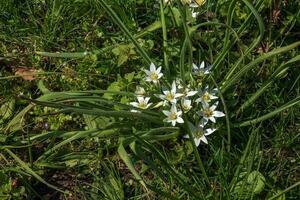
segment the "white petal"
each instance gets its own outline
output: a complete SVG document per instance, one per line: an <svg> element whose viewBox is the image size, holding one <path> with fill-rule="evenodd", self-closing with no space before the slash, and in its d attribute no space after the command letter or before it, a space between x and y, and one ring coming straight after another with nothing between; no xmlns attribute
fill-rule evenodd
<svg viewBox="0 0 300 200"><path fill-rule="evenodd" d="M150 76L151 74L151 72L150 71L145 69L144 71L146 74L146 75Z"/></svg>
<svg viewBox="0 0 300 200"><path fill-rule="evenodd" d="M178 93L173 96L176 98L183 96L183 94L179 93Z"/></svg>
<svg viewBox="0 0 300 200"><path fill-rule="evenodd" d="M200 143L201 140L198 138L194 138L195 145L198 147Z"/></svg>
<svg viewBox="0 0 300 200"><path fill-rule="evenodd" d="M214 117L224 117L225 115L223 112L219 111L214 111L213 114Z"/></svg>
<svg viewBox="0 0 300 200"><path fill-rule="evenodd" d="M175 102L173 105L172 103L171 112L176 113L177 113L177 110Z"/></svg>
<svg viewBox="0 0 300 200"><path fill-rule="evenodd" d="M189 138L189 135L187 134L182 137L184 138Z"/></svg>
<svg viewBox="0 0 300 200"><path fill-rule="evenodd" d="M177 116L181 116L182 115L182 111L178 111L177 114Z"/></svg>
<svg viewBox="0 0 300 200"><path fill-rule="evenodd" d="M204 127L208 122L208 119L206 118L202 118L200 121L201 125L202 123Z"/></svg>
<svg viewBox="0 0 300 200"><path fill-rule="evenodd" d="M217 100L217 102L213 104L210 108L213 112L217 107L219 102Z"/></svg>
<svg viewBox="0 0 300 200"><path fill-rule="evenodd" d="M177 120L175 120L179 123L184 123L184 121L181 117L177 117Z"/></svg>
<svg viewBox="0 0 300 200"><path fill-rule="evenodd" d="M208 142L205 136L204 135L199 139L201 140L205 143L208 144Z"/></svg>
<svg viewBox="0 0 300 200"><path fill-rule="evenodd" d="M195 101L196 103L200 103L201 102L201 98L197 98Z"/></svg>
<svg viewBox="0 0 300 200"><path fill-rule="evenodd" d="M196 18L199 13L200 12L196 12L192 11L192 17L195 18Z"/></svg>
<svg viewBox="0 0 300 200"><path fill-rule="evenodd" d="M211 134L216 131L216 129L208 128L209 129L205 129L204 132L205 132L204 135L206 136Z"/></svg>
<svg viewBox="0 0 300 200"><path fill-rule="evenodd" d="M144 97L137 97L139 103L145 102L144 101Z"/></svg>
<svg viewBox="0 0 300 200"><path fill-rule="evenodd" d="M155 67L154 63L151 63L150 66L150 70L151 72L155 72L156 71L156 67Z"/></svg>
<svg viewBox="0 0 300 200"><path fill-rule="evenodd" d="M192 63L192 66L194 71L198 71L199 70L196 64Z"/></svg>
<svg viewBox="0 0 300 200"><path fill-rule="evenodd" d="M147 105L150 99L150 97L146 97L144 100Z"/></svg>
<svg viewBox="0 0 300 200"><path fill-rule="evenodd" d="M172 126L175 126L176 124L176 120L172 120L171 124L172 122Z"/></svg>
<svg viewBox="0 0 300 200"><path fill-rule="evenodd" d="M205 65L205 62L203 60L200 65L200 69L204 69Z"/></svg>
<svg viewBox="0 0 300 200"><path fill-rule="evenodd" d="M210 95L210 99L218 99L218 97L216 96Z"/></svg>
<svg viewBox="0 0 300 200"><path fill-rule="evenodd" d="M149 103L148 105L147 103L146 109L150 107L153 103Z"/></svg>
<svg viewBox="0 0 300 200"><path fill-rule="evenodd" d="M188 97L193 96L198 93L196 92L198 91L189 91L186 96Z"/></svg>
<svg viewBox="0 0 300 200"><path fill-rule="evenodd" d="M159 72L161 72L161 67L158 67L156 70L157 75L158 74L163 74Z"/></svg>
<svg viewBox="0 0 300 200"><path fill-rule="evenodd" d="M214 117L209 117L209 120L213 122L214 123L216 123L216 121Z"/></svg>
<svg viewBox="0 0 300 200"><path fill-rule="evenodd" d="M172 92L175 94L176 92L176 85L175 81L173 81L171 91Z"/></svg>
<svg viewBox="0 0 300 200"><path fill-rule="evenodd" d="M163 105L164 102L162 101L158 102L154 107L155 108L157 108Z"/></svg>
<svg viewBox="0 0 300 200"><path fill-rule="evenodd" d="M204 109L205 109L209 108L209 104L205 101L202 101L202 105Z"/></svg>
<svg viewBox="0 0 300 200"><path fill-rule="evenodd" d="M170 112L165 110L161 111L167 116L171 115L170 114Z"/></svg>
<svg viewBox="0 0 300 200"><path fill-rule="evenodd" d="M212 95L213 94L217 94L218 92L218 90L219 89L215 88L211 90Z"/></svg>
<svg viewBox="0 0 300 200"><path fill-rule="evenodd" d="M130 102L130 106L131 105L135 107L139 107L139 104L136 102Z"/></svg>
<svg viewBox="0 0 300 200"><path fill-rule="evenodd" d="M159 80L163 75L163 73L158 73L157 75Z"/></svg>

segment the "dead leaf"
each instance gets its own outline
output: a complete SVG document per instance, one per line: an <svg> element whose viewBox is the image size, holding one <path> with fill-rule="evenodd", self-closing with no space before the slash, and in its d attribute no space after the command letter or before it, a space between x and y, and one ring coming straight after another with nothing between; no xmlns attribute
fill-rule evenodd
<svg viewBox="0 0 300 200"><path fill-rule="evenodd" d="M37 71L38 70L22 67L16 67L15 70L15 75L19 75L20 76L25 80L30 81L35 80L35 74Z"/></svg>

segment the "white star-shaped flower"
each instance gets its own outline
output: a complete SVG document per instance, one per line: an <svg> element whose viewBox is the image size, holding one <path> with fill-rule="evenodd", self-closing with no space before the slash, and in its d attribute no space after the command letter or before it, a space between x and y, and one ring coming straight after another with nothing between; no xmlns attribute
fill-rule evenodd
<svg viewBox="0 0 300 200"><path fill-rule="evenodd" d="M146 93L144 88L139 86L137 86L136 89L135 93L138 97L142 97L145 96L145 92Z"/></svg>
<svg viewBox="0 0 300 200"><path fill-rule="evenodd" d="M190 91L190 87L189 89L190 85L187 85L186 89L185 87L183 91L183 96L185 97L189 97L193 96L199 92L191 90Z"/></svg>
<svg viewBox="0 0 300 200"><path fill-rule="evenodd" d="M152 104L153 103L148 103L150 99L150 97L137 97L138 102L130 102L130 106L131 105L137 108L141 109L145 109L149 108ZM132 110L130 111L136 112L136 110Z"/></svg>
<svg viewBox="0 0 300 200"><path fill-rule="evenodd" d="M176 92L177 88L176 90L176 83L174 80L172 84L171 90L167 90L163 91L163 95L159 95L159 99L160 97L163 101L164 99L164 103L165 105L167 101L173 104L177 102L177 98L183 96L183 94L177 93Z"/></svg>
<svg viewBox="0 0 300 200"><path fill-rule="evenodd" d="M211 134L216 131L216 129L210 128L204 129L205 124L206 126L207 121L205 122L201 121L198 125L197 127L196 127L190 123L189 123L191 130L192 133L194 138L194 143L195 141L196 146L200 146L199 145L201 142L202 141L207 144L208 144L208 142L206 136L207 136ZM185 135L184 138L189 138L189 135Z"/></svg>
<svg viewBox="0 0 300 200"><path fill-rule="evenodd" d="M199 94L200 96L200 98L198 98L194 101L198 103L200 102L204 103L204 102L208 103L212 101L211 100L217 99L219 98L215 95L218 93L218 89L216 88L215 88L210 91L208 86L206 86L204 90L200 90Z"/></svg>
<svg viewBox="0 0 300 200"><path fill-rule="evenodd" d="M184 123L184 121L181 117L182 113L182 111L177 111L176 104L172 104L171 109L170 111L164 110L163 109L163 113L168 117L163 120L170 123L172 123L172 126L175 126L177 122L178 123Z"/></svg>
<svg viewBox="0 0 300 200"><path fill-rule="evenodd" d="M192 67L193 73L194 74L197 76L202 77L205 75L206 75L210 73L210 68L212 67L206 67L205 69L205 63L206 62L202 61L199 67L195 64L194 63L192 64L193 68Z"/></svg>
<svg viewBox="0 0 300 200"><path fill-rule="evenodd" d="M150 65L150 71L148 70L144 70L147 76L145 79L145 80L149 82L153 82L155 84L159 82L159 80L163 75L163 73L161 73L161 67L158 67L156 70L156 66L152 63Z"/></svg>
<svg viewBox="0 0 300 200"><path fill-rule="evenodd" d="M210 107L208 103L204 102L203 101L202 107L203 105L203 109L199 112L199 114L201 117L202 115L205 120L209 120L213 122L214 124L216 121L215 116L216 118L223 117L226 115L224 113L220 111L216 111L215 109L217 108L218 104L218 102L217 102Z"/></svg>
<svg viewBox="0 0 300 200"><path fill-rule="evenodd" d="M191 104L191 100L190 100L186 98L182 98L181 100L181 104L182 108L185 113L189 111L192 107Z"/></svg>

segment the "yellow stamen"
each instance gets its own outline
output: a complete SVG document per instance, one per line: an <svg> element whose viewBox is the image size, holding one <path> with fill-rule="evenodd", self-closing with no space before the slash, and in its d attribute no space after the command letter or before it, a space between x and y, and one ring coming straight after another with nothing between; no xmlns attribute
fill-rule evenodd
<svg viewBox="0 0 300 200"><path fill-rule="evenodd" d="M200 130L198 130L195 134L195 138L201 138L204 134L204 132Z"/></svg>
<svg viewBox="0 0 300 200"><path fill-rule="evenodd" d="M206 117L212 117L213 113L213 111L208 108L206 109L204 109L203 112Z"/></svg>
<svg viewBox="0 0 300 200"><path fill-rule="evenodd" d="M202 98L204 99L202 100L209 101L210 99L210 94L207 92L205 92Z"/></svg>
<svg viewBox="0 0 300 200"><path fill-rule="evenodd" d="M175 97L173 93L172 92L168 92L167 96L166 94L166 98L168 101L172 101Z"/></svg>
<svg viewBox="0 0 300 200"><path fill-rule="evenodd" d="M177 114L173 112L172 112L169 117L171 121L172 120L176 120L177 118Z"/></svg>
<svg viewBox="0 0 300 200"><path fill-rule="evenodd" d="M158 80L158 76L157 73L153 72L152 72L150 76L150 79L155 81Z"/></svg>

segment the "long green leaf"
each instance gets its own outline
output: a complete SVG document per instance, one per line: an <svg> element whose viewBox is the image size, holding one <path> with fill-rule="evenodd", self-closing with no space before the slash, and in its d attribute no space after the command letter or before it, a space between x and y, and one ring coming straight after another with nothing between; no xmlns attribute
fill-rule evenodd
<svg viewBox="0 0 300 200"><path fill-rule="evenodd" d="M109 5L107 4L105 0L100 0L98 1L102 8L104 8L107 13L111 18L119 27L123 32L130 40L135 46L136 47L138 52L143 58L148 65L150 65L152 62L150 58L144 49L140 46L138 42L130 32L122 21Z"/></svg>
<svg viewBox="0 0 300 200"><path fill-rule="evenodd" d="M232 78L228 80L223 84L221 90L223 94L228 88L234 84L245 74L255 66L264 61L274 56L291 50L299 46L300 44L300 42L296 42L292 44L287 46L276 49L270 52L263 55L251 62L247 65L240 69Z"/></svg>
<svg viewBox="0 0 300 200"><path fill-rule="evenodd" d="M24 162L17 156L11 151L9 149L5 149L6 152L18 163L19 163L19 164L26 172L30 174L34 177L39 181L42 183L43 183L49 187L62 193L68 194L67 193L67 192L62 190L51 184L47 182L37 174Z"/></svg>
<svg viewBox="0 0 300 200"><path fill-rule="evenodd" d="M282 106L271 112L267 114L262 116L255 119L250 120L233 125L236 127L242 127L256 124L263 121L268 119L283 111L296 105L300 103L300 96Z"/></svg>
<svg viewBox="0 0 300 200"><path fill-rule="evenodd" d="M244 103L239 108L237 113L241 113L240 112L248 107L264 93L273 83L275 81L281 77L280 75L288 69L291 64L295 64L293 63L296 62L300 60L300 55L298 55L287 62L283 64L279 67L276 70L271 76L256 92Z"/></svg>

